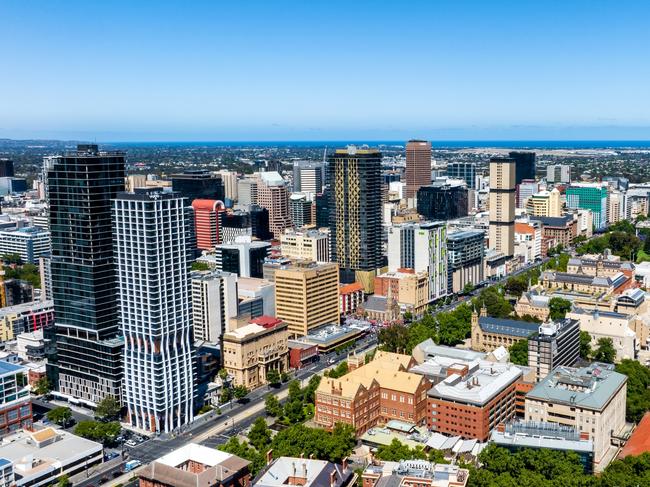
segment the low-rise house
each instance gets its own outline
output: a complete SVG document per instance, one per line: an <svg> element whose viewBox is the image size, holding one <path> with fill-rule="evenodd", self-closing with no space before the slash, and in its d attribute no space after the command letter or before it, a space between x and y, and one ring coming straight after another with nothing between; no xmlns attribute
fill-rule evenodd
<svg viewBox="0 0 650 487"><path fill-rule="evenodd" d="M289 457L281 457L270 462L253 481L253 487L285 487L290 486L313 487L347 487L353 485L356 479L353 469L349 466L345 458L341 464L337 464L324 460Z"/></svg>

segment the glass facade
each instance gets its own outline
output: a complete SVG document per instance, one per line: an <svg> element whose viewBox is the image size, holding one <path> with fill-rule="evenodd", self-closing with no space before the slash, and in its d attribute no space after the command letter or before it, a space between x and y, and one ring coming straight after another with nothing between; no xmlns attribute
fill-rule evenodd
<svg viewBox="0 0 650 487"><path fill-rule="evenodd" d="M111 201L119 191L124 191L125 155L121 152L100 152L95 145L82 145L74 152L48 159L48 188L50 208L52 298L54 302L56 353L53 363L48 364L50 377L55 379L62 393L96 402L107 395L120 396L122 374L121 355L121 341L115 338L119 335L116 277L112 246L113 234L111 214Z"/></svg>
<svg viewBox="0 0 650 487"><path fill-rule="evenodd" d="M587 209L592 211L593 217L593 227L598 230L604 228L607 224L607 185L598 183L576 184L569 187L566 192L567 207L574 209Z"/></svg>
<svg viewBox="0 0 650 487"><path fill-rule="evenodd" d="M463 217L468 215L468 189L463 185L453 185L445 183L421 187L418 191L417 196L417 212L428 220L449 220Z"/></svg>
<svg viewBox="0 0 650 487"><path fill-rule="evenodd" d="M476 189L476 163L450 162L447 166L447 176L450 178L459 179L463 179L466 183L468 188Z"/></svg>
<svg viewBox="0 0 650 487"><path fill-rule="evenodd" d="M225 199L225 191L223 182L220 176L214 176L209 171L203 170L189 170L179 174L172 175L172 190L189 199L190 204L195 199L210 199L222 201Z"/></svg>
<svg viewBox="0 0 650 487"><path fill-rule="evenodd" d="M534 180L536 175L536 153L532 152L525 152L513 151L509 153L509 157L515 161L515 184L517 185L526 179Z"/></svg>

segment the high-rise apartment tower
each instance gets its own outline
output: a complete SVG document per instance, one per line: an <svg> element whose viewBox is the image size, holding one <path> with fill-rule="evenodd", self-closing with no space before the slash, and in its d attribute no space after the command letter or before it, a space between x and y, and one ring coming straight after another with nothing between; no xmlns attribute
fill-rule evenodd
<svg viewBox="0 0 650 487"><path fill-rule="evenodd" d="M122 342L119 338L118 308L115 264L113 254L113 227L111 217L111 201L125 186L125 154L121 152L103 152L95 145L79 145L76 151L47 158L46 164L50 210L50 227L52 243L51 263L52 296L56 316L54 334L48 338L55 340L56 354L48 356L48 376L55 387L63 394L96 403L108 396L121 397L122 375Z"/></svg>
<svg viewBox="0 0 650 487"><path fill-rule="evenodd" d="M366 289L370 290L377 269L381 267L383 261L381 245L382 230L381 221L381 154L378 150L353 146L349 146L345 149L338 149L329 159L328 175L330 199L329 204L329 218L331 253L331 261L339 263L341 281L348 283L362 281Z"/></svg>
<svg viewBox="0 0 650 487"><path fill-rule="evenodd" d="M137 189L135 193L120 193L114 201L115 238L114 249L118 272L120 321L124 338L124 401L128 410L128 421L137 428L154 432L169 432L192 421L194 405L194 383L191 292L189 273L192 248L192 218L187 199L175 193L163 193L155 190Z"/></svg>

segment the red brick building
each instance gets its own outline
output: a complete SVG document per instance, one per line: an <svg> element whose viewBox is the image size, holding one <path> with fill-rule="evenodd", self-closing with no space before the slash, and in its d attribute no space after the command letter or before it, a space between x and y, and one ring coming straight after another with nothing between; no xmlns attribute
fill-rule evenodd
<svg viewBox="0 0 650 487"><path fill-rule="evenodd" d="M479 361L478 362L462 363L448 368L446 378L431 388L428 394L428 425L431 430L449 435L458 435L464 438L487 441L491 431L501 422L505 422L515 417L517 402L517 383L522 379L522 370L511 364Z"/></svg>
<svg viewBox="0 0 650 487"><path fill-rule="evenodd" d="M293 340L288 340L289 356L289 366L294 369L299 369L307 364L316 360L318 356L318 344L314 343L306 343Z"/></svg>
<svg viewBox="0 0 650 487"><path fill-rule="evenodd" d="M374 360L353 370L339 379L323 378L316 392L315 406L316 410L314 419L316 423L325 428L330 429L338 422L352 424L359 435L377 424L384 424L390 420L395 419L414 424L425 424L427 415L427 391L431 385L428 379L420 375L407 372L408 368L415 362L411 356L377 351Z"/></svg>

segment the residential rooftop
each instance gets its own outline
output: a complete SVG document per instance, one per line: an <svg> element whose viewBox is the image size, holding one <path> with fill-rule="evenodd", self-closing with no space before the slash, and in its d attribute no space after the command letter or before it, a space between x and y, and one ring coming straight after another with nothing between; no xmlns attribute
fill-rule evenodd
<svg viewBox="0 0 650 487"><path fill-rule="evenodd" d="M347 485L353 475L352 469L341 465L322 460L291 457L280 457L267 466L258 477L254 480L252 485L256 487L281 487L289 485L299 485L305 487L341 487ZM298 483L289 483L290 478L300 481Z"/></svg>

